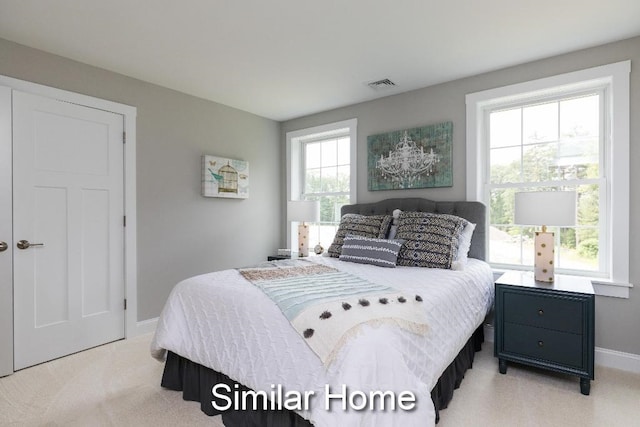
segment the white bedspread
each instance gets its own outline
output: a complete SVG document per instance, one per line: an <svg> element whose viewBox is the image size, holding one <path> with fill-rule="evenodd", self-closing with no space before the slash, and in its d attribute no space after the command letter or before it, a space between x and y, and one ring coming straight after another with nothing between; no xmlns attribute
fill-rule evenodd
<svg viewBox="0 0 640 427"><path fill-rule="evenodd" d="M273 302L234 269L201 275L180 282L173 290L162 312L151 348L152 355L161 361L168 350L222 373L255 390L273 391L272 384L282 384L285 390L314 391L311 410L298 413L318 427L406 427L435 425L435 415L430 393L443 371L455 357L473 332L481 324L493 301L493 275L487 263L470 258L465 271L403 267L391 269L340 261L335 258L311 257L313 261L355 274L374 282L390 286L407 293L419 294L423 297L429 330L424 337L387 325L377 327L365 326L343 348L333 363L327 369L300 337ZM416 410L409 412L399 410L392 412L325 410L324 403L325 384L331 386L332 392L339 391L344 383L352 390L368 391L412 391L417 397Z"/></svg>

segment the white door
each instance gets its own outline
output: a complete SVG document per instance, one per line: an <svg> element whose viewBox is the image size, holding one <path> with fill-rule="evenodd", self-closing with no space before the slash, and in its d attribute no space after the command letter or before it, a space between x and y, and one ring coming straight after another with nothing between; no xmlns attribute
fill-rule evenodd
<svg viewBox="0 0 640 427"><path fill-rule="evenodd" d="M15 91L13 95L13 182L14 339L14 366L17 370L124 337L123 146L123 115Z"/></svg>
<svg viewBox="0 0 640 427"><path fill-rule="evenodd" d="M12 304L13 294L12 282L13 276L12 245L12 160L11 148L12 144L11 103L11 88L0 86L0 377L13 373L13 308Z"/></svg>

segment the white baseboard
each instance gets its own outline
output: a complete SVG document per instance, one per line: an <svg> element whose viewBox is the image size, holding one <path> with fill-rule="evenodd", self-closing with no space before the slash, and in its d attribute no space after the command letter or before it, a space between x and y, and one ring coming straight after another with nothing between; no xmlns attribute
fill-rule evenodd
<svg viewBox="0 0 640 427"><path fill-rule="evenodd" d="M640 355L632 354L609 349L596 347L595 350L595 364L600 366L618 369L633 373L640 374Z"/></svg>
<svg viewBox="0 0 640 427"><path fill-rule="evenodd" d="M618 369L634 373L640 374L640 355L632 354L604 348L595 347L595 364L599 366ZM484 327L485 342L494 343L494 329L493 325L485 324Z"/></svg>
<svg viewBox="0 0 640 427"><path fill-rule="evenodd" d="M146 320L137 322L135 336L137 336L149 333L155 332L158 321L158 317Z"/></svg>

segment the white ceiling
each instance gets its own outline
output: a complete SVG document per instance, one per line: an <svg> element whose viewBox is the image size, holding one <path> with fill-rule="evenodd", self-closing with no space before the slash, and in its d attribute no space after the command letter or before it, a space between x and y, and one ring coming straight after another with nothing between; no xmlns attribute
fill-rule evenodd
<svg viewBox="0 0 640 427"><path fill-rule="evenodd" d="M575 50L640 35L640 0L302 0L0 0L0 37L76 60L280 121L394 94ZM388 78L397 84L396 88L376 91L366 86L366 82Z"/></svg>

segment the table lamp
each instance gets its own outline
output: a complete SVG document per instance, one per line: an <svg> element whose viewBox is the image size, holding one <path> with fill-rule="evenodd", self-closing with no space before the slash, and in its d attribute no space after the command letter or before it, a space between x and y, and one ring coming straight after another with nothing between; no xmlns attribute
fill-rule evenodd
<svg viewBox="0 0 640 427"><path fill-rule="evenodd" d="M315 222L319 221L319 201L288 201L287 210L287 220L299 222L298 229L298 251L300 257L306 257L309 253L309 226L304 222Z"/></svg>
<svg viewBox="0 0 640 427"><path fill-rule="evenodd" d="M534 256L534 277L536 281L554 282L554 232L547 232L547 226L574 226L576 219L576 191L536 191L534 192L520 192L515 194L515 208L514 223L520 225L542 226L542 231L535 231Z"/></svg>

